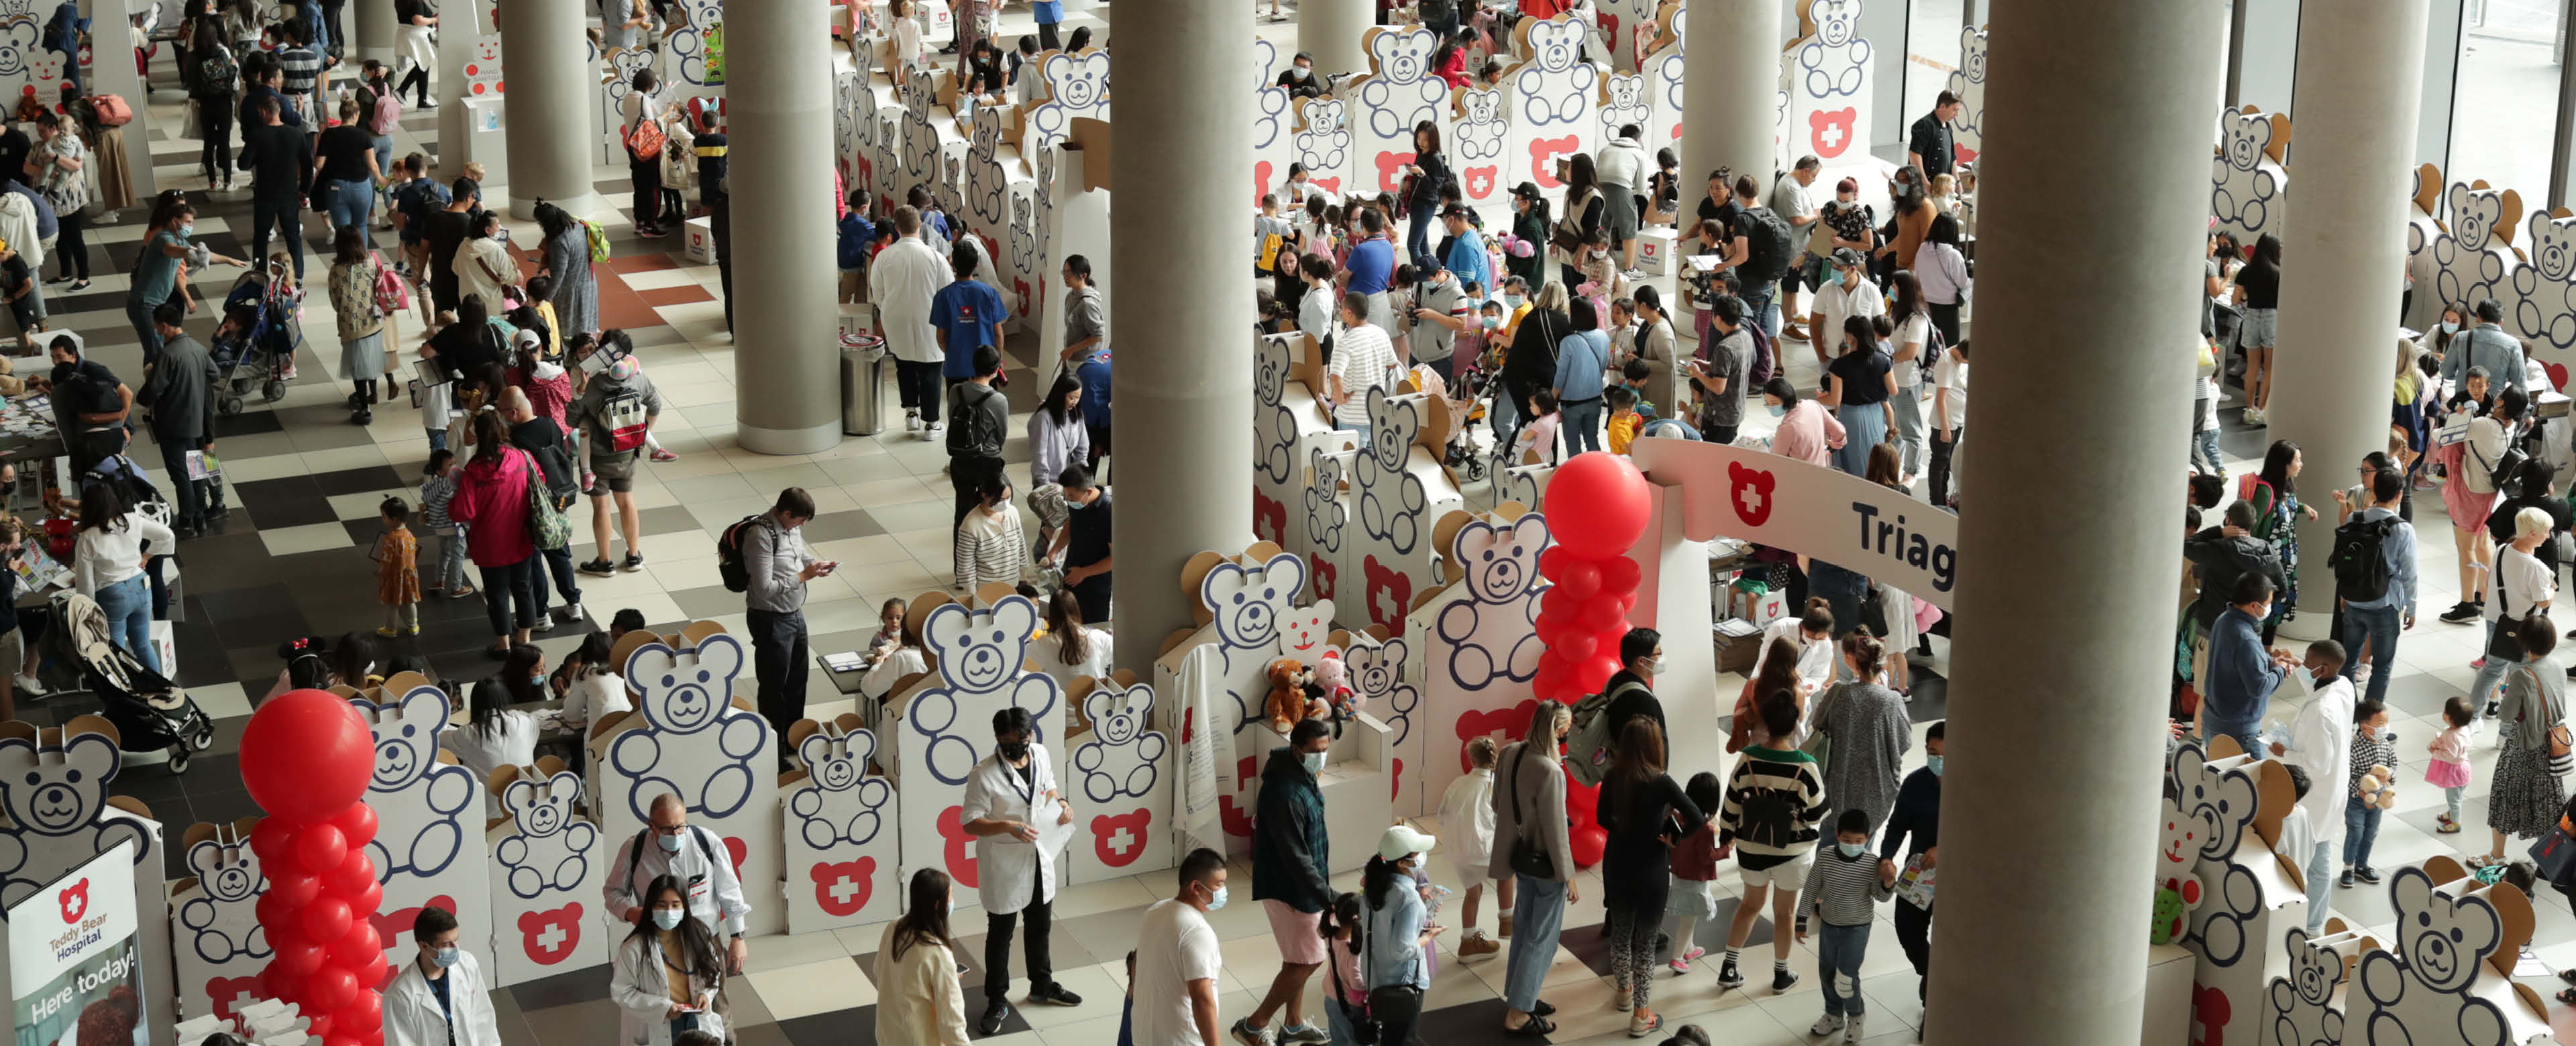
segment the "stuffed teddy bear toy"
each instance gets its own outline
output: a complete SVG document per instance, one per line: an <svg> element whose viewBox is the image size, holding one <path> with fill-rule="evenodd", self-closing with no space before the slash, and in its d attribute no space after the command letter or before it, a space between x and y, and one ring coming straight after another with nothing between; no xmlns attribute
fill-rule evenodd
<svg viewBox="0 0 2576 1046"><path fill-rule="evenodd" d="M2356 782L2356 800L2365 806L2375 806L2383 810L2392 808L2396 800L2392 770L2384 765L2374 765Z"/></svg>
<svg viewBox="0 0 2576 1046"><path fill-rule="evenodd" d="M1265 713L1273 730L1284 735L1289 733L1297 720L1304 718L1320 718L1329 714L1329 707L1320 699L1310 695L1308 688L1314 682L1315 674L1294 658L1283 658L1272 661L1266 671L1271 690L1265 702Z"/></svg>
<svg viewBox="0 0 2576 1046"><path fill-rule="evenodd" d="M1332 716L1337 723L1356 717L1361 709L1361 699L1349 685L1345 661L1338 652L1328 652L1322 656L1315 674L1315 684L1323 700L1327 702Z"/></svg>

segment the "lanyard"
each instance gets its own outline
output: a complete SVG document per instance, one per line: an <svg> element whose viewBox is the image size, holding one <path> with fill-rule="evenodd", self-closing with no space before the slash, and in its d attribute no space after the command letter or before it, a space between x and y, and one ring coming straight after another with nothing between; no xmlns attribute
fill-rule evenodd
<svg viewBox="0 0 2576 1046"><path fill-rule="evenodd" d="M1034 799L1036 792L1034 787L1035 747L1033 743L1028 758L1032 760L1028 777L1024 779L1019 770L997 755L996 766L1007 779L1014 793L1019 795L1032 816L1035 812Z"/></svg>

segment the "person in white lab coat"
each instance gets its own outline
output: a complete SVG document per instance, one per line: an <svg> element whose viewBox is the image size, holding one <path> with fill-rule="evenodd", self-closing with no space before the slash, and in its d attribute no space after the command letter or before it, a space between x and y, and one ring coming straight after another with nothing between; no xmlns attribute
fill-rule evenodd
<svg viewBox="0 0 2576 1046"><path fill-rule="evenodd" d="M414 921L413 934L418 952L386 989L382 1001L382 1028L387 1046L501 1046L502 1041L479 962L459 947L460 930L454 915L444 909L424 906Z"/></svg>
<svg viewBox="0 0 2576 1046"><path fill-rule="evenodd" d="M611 999L622 1011L618 1041L623 1046L671 1046L680 1033L693 1030L725 1036L729 1009L721 993L726 971L713 935L700 920L691 918L683 880L670 874L657 875L643 891L645 919L620 943L612 967Z"/></svg>
<svg viewBox="0 0 2576 1046"><path fill-rule="evenodd" d="M2321 933L2327 914L2327 886L2350 789L2340 785L2351 778L2352 747L2351 736L2357 702L2353 682L2339 675L2347 658L2343 646L2331 640L2320 640L2307 646L2302 673L2289 678L2292 686L2304 683L2314 691L2292 723L2289 742L2271 742L2270 753L2305 771L2314 784L2298 805L2305 809L2314 833L2313 854L2300 856L2308 901L2308 933Z"/></svg>
<svg viewBox="0 0 2576 1046"><path fill-rule="evenodd" d="M652 801L648 827L619 846L602 893L611 918L641 925L649 918L646 886L667 874L683 885L687 911L712 934L720 933L727 941L727 973L740 974L748 954L743 934L750 908L723 841L706 829L688 827L686 808L677 795L665 793Z"/></svg>
<svg viewBox="0 0 2576 1046"><path fill-rule="evenodd" d="M941 372L946 357L929 324L932 298L953 279L948 259L923 239L921 214L909 204L894 211L897 240L875 258L870 276L870 294L888 350L896 357L899 398L905 410L907 430L941 434L940 410L945 388Z"/></svg>
<svg viewBox="0 0 2576 1046"><path fill-rule="evenodd" d="M984 959L987 1006L978 1024L983 1035L996 1035L1008 1016L1009 948L1016 923L1026 916L1026 955L1031 1001L1063 1006L1079 1005L1081 998L1053 982L1049 945L1051 905L1058 886L1054 860L1041 860L1041 828L1071 823L1071 813L1063 803L1047 749L1035 743L1034 723L1026 708L1010 707L998 711L993 718L995 750L972 769L959 815L964 830L976 837L980 900L989 920Z"/></svg>
<svg viewBox="0 0 2576 1046"><path fill-rule="evenodd" d="M932 867L916 870L909 880L907 909L901 917L887 924L872 962L871 979L878 991L875 1012L875 1042L932 1046L967 1046L969 1039L954 943L950 936L950 915L955 903L953 882L947 874Z"/></svg>

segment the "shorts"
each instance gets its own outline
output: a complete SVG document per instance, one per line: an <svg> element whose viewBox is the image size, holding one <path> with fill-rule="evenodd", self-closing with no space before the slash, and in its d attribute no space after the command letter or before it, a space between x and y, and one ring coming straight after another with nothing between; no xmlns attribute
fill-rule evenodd
<svg viewBox="0 0 2576 1046"><path fill-rule="evenodd" d="M1619 244L1636 238L1639 226L1637 198L1632 189L1622 186L1603 184L1602 190L1605 203L1604 223L1613 244Z"/></svg>
<svg viewBox="0 0 2576 1046"><path fill-rule="evenodd" d="M1321 912L1310 913L1300 912L1285 902L1275 899L1265 899L1262 903L1281 952L1282 962L1295 965L1320 965L1328 960L1323 938L1319 934Z"/></svg>
<svg viewBox="0 0 2576 1046"><path fill-rule="evenodd" d="M634 473L642 453L640 449L634 451L594 453L590 461L591 469L597 481L609 484L611 490L631 490Z"/></svg>
<svg viewBox="0 0 2576 1046"><path fill-rule="evenodd" d="M632 493L634 479L629 468L628 474L611 476L594 468L593 482L589 492L591 497L602 498L617 493Z"/></svg>
<svg viewBox="0 0 2576 1046"><path fill-rule="evenodd" d="M2247 308L2243 312L2237 330L2238 345L2243 348L2269 348L2274 346L2277 332L2278 310L2274 309Z"/></svg>
<svg viewBox="0 0 2576 1046"><path fill-rule="evenodd" d="M1816 854L1811 850L1796 858L1761 870L1740 869L1742 886L1749 889L1775 885L1792 891L1800 889L1813 866Z"/></svg>

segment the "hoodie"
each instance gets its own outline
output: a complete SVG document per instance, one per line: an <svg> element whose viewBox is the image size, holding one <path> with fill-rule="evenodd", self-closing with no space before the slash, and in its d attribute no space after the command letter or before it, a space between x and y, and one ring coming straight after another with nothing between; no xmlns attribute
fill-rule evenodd
<svg viewBox="0 0 2576 1046"><path fill-rule="evenodd" d="M1286 745L1273 749L1263 770L1256 806L1253 842L1253 895L1256 900L1278 900L1301 913L1321 913L1335 896L1328 879L1328 843L1323 802L1315 776L1306 769L1299 755Z"/></svg>
<svg viewBox="0 0 2576 1046"><path fill-rule="evenodd" d="M2287 588L2286 577L2279 557L2264 540L2251 536L2225 537L2219 527L2206 528L2185 541L2185 558L2199 569L2201 580L2199 595L2193 606L2194 621L2204 630L2210 629L2228 606L2237 579L2246 573L2258 570L2272 579L2276 592Z"/></svg>

